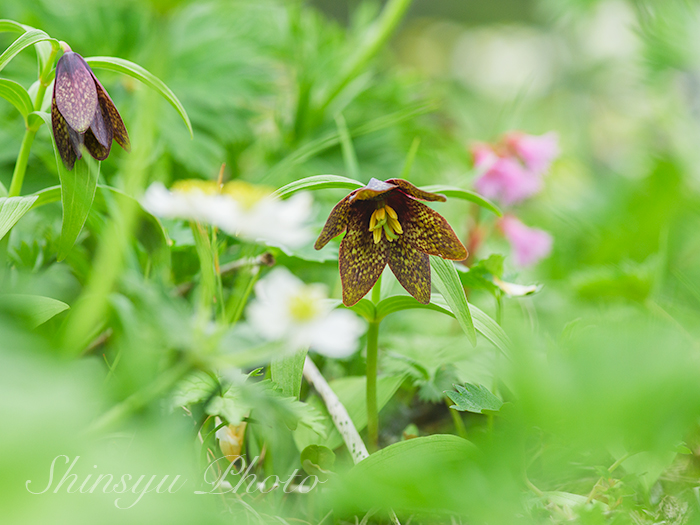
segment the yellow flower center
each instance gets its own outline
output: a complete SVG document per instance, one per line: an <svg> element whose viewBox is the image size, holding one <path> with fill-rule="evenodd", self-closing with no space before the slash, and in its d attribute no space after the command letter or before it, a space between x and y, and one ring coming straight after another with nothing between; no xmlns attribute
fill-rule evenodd
<svg viewBox="0 0 700 525"><path fill-rule="evenodd" d="M238 202L244 209L249 210L255 206L258 202L272 193L272 189L265 186L254 185L240 180L227 182L223 187L222 194L230 196Z"/></svg>
<svg viewBox="0 0 700 525"><path fill-rule="evenodd" d="M388 205L382 203L372 214L370 220L369 229L373 234L374 243L377 244L380 242L383 232L389 242L393 242L401 234L403 234L403 230L398 220L398 216L395 210Z"/></svg>
<svg viewBox="0 0 700 525"><path fill-rule="evenodd" d="M189 179L187 180L180 180L175 182L172 187L172 190L179 193L191 193L197 191L209 195L213 195L219 192L218 184L214 181L209 181L194 179Z"/></svg>
<svg viewBox="0 0 700 525"><path fill-rule="evenodd" d="M302 290L297 294L291 297L288 306L291 317L298 322L307 322L313 320L320 312L319 295L309 288Z"/></svg>

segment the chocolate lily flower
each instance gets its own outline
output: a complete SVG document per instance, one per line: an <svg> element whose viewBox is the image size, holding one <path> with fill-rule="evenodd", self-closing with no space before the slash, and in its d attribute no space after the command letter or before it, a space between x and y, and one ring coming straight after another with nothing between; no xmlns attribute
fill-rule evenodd
<svg viewBox="0 0 700 525"><path fill-rule="evenodd" d="M84 145L91 156L98 160L103 160L108 157L113 139L127 151L130 151L130 141L124 124L114 104L104 88L83 58L78 54L68 49L57 62L51 112L53 131L57 147L66 169L72 170L76 160L82 157L80 145Z"/></svg>
<svg viewBox="0 0 700 525"><path fill-rule="evenodd" d="M467 258L467 251L445 219L430 208L418 201L445 201L445 196L422 191L403 179L390 179L383 182L372 178L367 186L353 191L334 207L315 245L318 251L333 238L348 230L340 245L339 266L343 292L343 302L347 307L356 304L373 286L381 274L387 263L402 286L422 304L430 303L430 265L428 255L435 255L452 260L463 260Z"/></svg>

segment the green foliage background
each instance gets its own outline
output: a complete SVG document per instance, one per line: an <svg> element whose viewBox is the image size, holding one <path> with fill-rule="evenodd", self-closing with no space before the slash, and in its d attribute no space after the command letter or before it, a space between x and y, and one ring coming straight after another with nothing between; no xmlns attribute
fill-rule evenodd
<svg viewBox="0 0 700 525"><path fill-rule="evenodd" d="M395 443L411 423L421 436L458 433L443 393L455 384L483 385L506 403L497 412L457 414L470 442L404 445L316 494L288 497L276 490L263 498L194 495L194 487L202 478L202 448L195 426L206 417L206 402L193 396L192 415L172 407L170 386L185 373L183 360L209 371L236 365L247 372L261 364L247 354L249 333L221 329L211 334L209 317L197 293L177 294L178 285L207 286L190 230L165 220L171 244L164 244L159 228L108 192L99 191L84 230L64 261L56 262L62 221L60 201L31 210L14 226L7 246L0 300L0 502L8 523L110 523L275 522L274 515L318 524L333 507L325 522L350 523L382 504L415 523L537 523L576 520L581 523L694 523L699 521L700 311L700 7L687 1L551 0L523 3L494 2L490 9L466 1L461 15L417 2L389 40L347 74L381 10L374 2L345 7L280 1L2 1L0 16L42 29L85 56L118 56L140 64L163 80L185 105L194 129L193 139L167 101L129 77L97 71L127 124L135 150L129 155L116 148L102 165L99 182L139 198L148 182L197 178L215 180L224 161L227 177L277 187L307 176L325 174L384 179L399 176L414 138L422 140L409 179L417 184L473 185L471 141L492 141L511 128L537 134L557 130L563 152L548 178L545 192L518 209L527 222L553 233L554 254L532 270L518 271L506 256L505 280L545 285L537 295L495 301L488 290L471 290L469 301L500 321L512 344L505 357L482 335L474 348L453 319L429 310L407 310L388 316L381 329L382 444ZM284 422L330 421L317 397L305 386L301 395L315 413L251 387L241 387L237 402L261 418L249 433L249 455L268 447L260 473L286 475L300 466L298 444L307 442ZM192 484L176 494L148 494L130 510L117 509L114 494L29 494L42 487L52 461L57 455L80 456L80 473L180 474ZM59 184L48 129L42 127L32 150L23 194ZM0 180L7 188L22 137L22 120L12 105L0 100ZM307 282L326 282L340 296L336 262L324 254L278 255L278 260ZM71 305L40 326L10 299L16 294L37 294ZM316 359L327 378L339 381L365 373L363 355L342 361ZM36 56L28 49L1 72L27 87L36 79ZM503 82L518 68L506 55L514 49L529 49L537 60L532 79ZM470 208L453 198L440 210L465 238ZM345 190L316 191L315 224L318 229ZM336 116L343 113L357 158L357 167L344 156ZM234 241L220 256L223 263L258 254ZM493 235L478 255L510 254L505 241ZM233 296L246 284L243 275L223 281ZM335 468L343 474L352 464L342 449ZM137 395L125 415L109 409ZM347 403L365 393L346 383ZM0 32L0 50L17 36ZM612 37L629 26L627 40ZM390 519L379 512L369 522ZM350 79L335 97L339 81Z"/></svg>

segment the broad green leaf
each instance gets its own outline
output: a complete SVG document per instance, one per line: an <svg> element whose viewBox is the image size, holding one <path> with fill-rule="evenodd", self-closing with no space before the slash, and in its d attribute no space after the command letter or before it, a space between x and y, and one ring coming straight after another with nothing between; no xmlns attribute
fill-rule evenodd
<svg viewBox="0 0 700 525"><path fill-rule="evenodd" d="M34 328L44 323L56 315L68 309L69 305L61 301L48 297L35 295L15 294L8 294L6 295L0 295L0 302L3 308L9 309L14 313L26 318Z"/></svg>
<svg viewBox="0 0 700 525"><path fill-rule="evenodd" d="M22 197L4 197L0 198L0 238L1 240L19 220L32 206L39 197L33 196L24 196Z"/></svg>
<svg viewBox="0 0 700 525"><path fill-rule="evenodd" d="M476 413L482 413L486 410L495 412L499 410L503 404L503 402L482 385L476 385L467 383L463 386L454 384L456 391L446 391L445 394L456 404L449 407L461 411L466 411Z"/></svg>
<svg viewBox="0 0 700 525"><path fill-rule="evenodd" d="M309 190L316 190L334 188L345 188L353 190L365 186L360 182L346 177L334 175L318 175L304 178L293 182L278 189L274 194L282 198L290 196L300 191Z"/></svg>
<svg viewBox="0 0 700 525"><path fill-rule="evenodd" d="M128 75L142 82L160 93L176 110L186 124L191 136L193 136L193 130L188 116L186 111L179 100L166 84L154 75L141 66L127 60L115 57L98 56L94 57L85 58L86 62L92 67L115 71Z"/></svg>
<svg viewBox="0 0 700 525"><path fill-rule="evenodd" d="M433 273L433 281L442 294L463 330L472 344L476 346L476 334L465 292L458 275L453 262L441 258L436 256L430 256L430 262Z"/></svg>
<svg viewBox="0 0 700 525"><path fill-rule="evenodd" d="M73 171L67 171L60 159L57 159L59 170L59 177L61 181L61 198L63 210L63 217L57 257L59 261L63 260L69 253L76 241L84 225L94 200L101 163L93 160L84 149L83 158L75 162Z"/></svg>
<svg viewBox="0 0 700 525"><path fill-rule="evenodd" d="M356 513L368 508L395 509L408 513L412 511L435 511L444 512L448 509L462 509L465 504L461 488L464 478L475 481L484 474L474 470L477 453L476 447L468 441L454 435L436 434L397 442L372 454L355 465L343 480L342 493L338 493L338 500L330 503L339 512ZM344 495L351 494L352 499Z"/></svg>
<svg viewBox="0 0 700 525"><path fill-rule="evenodd" d="M29 29L14 41L0 56L0 71L19 53L28 47L43 41L50 41L56 45L58 45L58 41L50 37L43 31L35 29Z"/></svg>
<svg viewBox="0 0 700 525"><path fill-rule="evenodd" d="M375 320L376 313L376 309L374 303L367 299L361 299L360 301L350 308L353 311L365 319L370 322Z"/></svg>
<svg viewBox="0 0 700 525"><path fill-rule="evenodd" d="M28 115L34 110L32 101L27 92L19 83L6 79L0 79L0 97L3 97L16 107L22 115L25 121L25 125L28 125Z"/></svg>
<svg viewBox="0 0 700 525"><path fill-rule="evenodd" d="M499 207L489 200L474 192L455 187L442 185L431 185L420 188L425 191L442 194L447 197L463 199L474 203L493 212L498 216L502 216L502 212Z"/></svg>
<svg viewBox="0 0 700 525"><path fill-rule="evenodd" d="M346 409L358 432L362 431L367 424L366 377L342 377L328 383ZM301 451L310 444L324 445L332 450L344 444L342 437L333 424L320 398L312 397L310 402L313 406L322 411L325 416L325 430L328 436L326 439L303 429L298 429L295 433L295 442ZM405 375L379 377L377 381L377 404L379 411L389 401L401 384Z"/></svg>
<svg viewBox="0 0 700 525"><path fill-rule="evenodd" d="M301 388L303 373L304 362L308 351L307 349L302 349L292 354L281 357L277 357L273 359L270 366L271 376L273 381L281 390L285 396L291 396L297 399L299 398Z"/></svg>
<svg viewBox="0 0 700 525"><path fill-rule="evenodd" d="M301 452L300 458L303 468L307 474L317 476L322 481L327 479L334 466L336 457L334 452L327 447L320 445L310 445Z"/></svg>

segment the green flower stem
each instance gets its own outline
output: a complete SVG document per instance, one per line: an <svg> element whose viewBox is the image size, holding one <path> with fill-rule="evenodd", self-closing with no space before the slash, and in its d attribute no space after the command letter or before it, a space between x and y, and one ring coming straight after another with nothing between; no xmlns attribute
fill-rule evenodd
<svg viewBox="0 0 700 525"><path fill-rule="evenodd" d="M368 445L370 452L376 451L378 447L378 420L377 397L377 368L378 344L379 322L374 321L369 323L369 328L367 334L366 382L366 389L368 420Z"/></svg>
<svg viewBox="0 0 700 525"><path fill-rule="evenodd" d="M450 412L457 432L459 436L465 439L468 437L466 428L462 419L458 411L449 407L451 407L451 402L449 399L445 399L447 405Z"/></svg>
<svg viewBox="0 0 700 525"><path fill-rule="evenodd" d="M8 194L9 197L16 197L20 195L26 171L30 151L36 134L36 130L27 129L25 132L16 163L11 182Z"/></svg>

